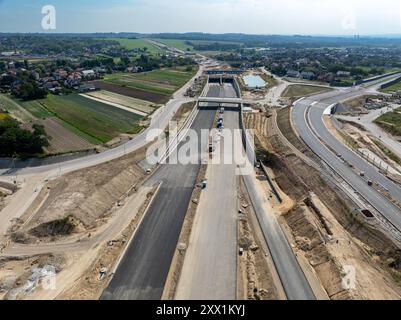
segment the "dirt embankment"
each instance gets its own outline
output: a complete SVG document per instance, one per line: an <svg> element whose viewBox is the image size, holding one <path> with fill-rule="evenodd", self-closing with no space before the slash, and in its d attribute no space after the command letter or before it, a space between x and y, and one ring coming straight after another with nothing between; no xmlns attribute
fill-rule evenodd
<svg viewBox="0 0 401 320"><path fill-rule="evenodd" d="M336 112L337 114L348 115L357 115L361 114L368 113L368 111L365 107L366 101L369 99L377 98L373 95L368 95L370 96L363 96L350 99L344 102L337 105Z"/></svg>
<svg viewBox="0 0 401 320"><path fill-rule="evenodd" d="M83 232L89 232L106 223L112 208L119 205L126 195L134 191L141 184L145 177L144 171L138 166L138 162L144 158L144 149L141 152L97 166L71 173L48 183L43 190L39 197L41 201L35 201L33 205L36 208L30 208L13 231L13 240L20 242L51 241L58 237L62 237Z"/></svg>
<svg viewBox="0 0 401 320"><path fill-rule="evenodd" d="M308 155L315 157L307 147L298 139L291 126L288 109L283 109L278 112L277 122L284 136L299 150L289 147L275 129L274 116L267 121L263 119L264 115L257 114L247 115L246 120L248 127L255 126L257 137L257 148L260 158L273 170L276 184L294 201L294 206L289 210L282 212L281 222L289 225L299 253L305 256L319 277L322 284L329 296L333 299L359 298L364 299L399 299L401 290L396 284L401 275L400 261L401 257L400 252L392 242L381 232L360 222L352 214L355 205L320 172L313 166L307 164L301 157ZM357 285L355 290L344 290L341 284L344 276L344 268L348 265L355 267L357 274ZM310 204L307 200L311 193L315 194L326 215L323 219ZM336 227L334 235L332 230L328 233L327 226L324 222L330 220Z"/></svg>
<svg viewBox="0 0 401 320"><path fill-rule="evenodd" d="M4 193L2 193L1 189L0 191L0 212L5 206L5 200L6 194Z"/></svg>
<svg viewBox="0 0 401 320"><path fill-rule="evenodd" d="M141 206L136 216L120 235L111 242L101 245L96 252L96 258L90 261L87 268L77 279L73 284L70 280L66 285L66 289L57 296L57 299L80 300L98 300L111 279L112 280L113 272L118 266L119 259L121 259L130 242L129 241L132 236L133 238L133 233L138 227L140 221L144 215L157 190L156 187L146 195L146 200ZM102 272L104 272L104 276L102 276Z"/></svg>
<svg viewBox="0 0 401 320"><path fill-rule="evenodd" d="M6 198L16 192L15 187L15 186L11 184L6 182L0 181L0 212L6 205Z"/></svg>
<svg viewBox="0 0 401 320"><path fill-rule="evenodd" d="M176 121L178 123L182 122L184 118L185 120L195 106L197 104L194 102L189 102L181 105L181 106L178 110L174 115L172 119L172 121Z"/></svg>
<svg viewBox="0 0 401 320"><path fill-rule="evenodd" d="M342 272L341 266L337 265L326 247L322 232L316 217L306 205L298 205L287 213L284 217L292 231L297 247L304 252L306 257L316 272L330 299L349 299L350 295L342 286L341 272Z"/></svg>

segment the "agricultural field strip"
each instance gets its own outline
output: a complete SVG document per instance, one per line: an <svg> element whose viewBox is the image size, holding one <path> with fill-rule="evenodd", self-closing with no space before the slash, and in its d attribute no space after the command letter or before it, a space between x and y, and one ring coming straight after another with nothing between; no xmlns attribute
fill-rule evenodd
<svg viewBox="0 0 401 320"><path fill-rule="evenodd" d="M46 108L53 113L59 118L86 134L102 142L107 142L119 134L129 132L133 127L136 121L140 120L141 116L135 114L127 111L116 108L110 108L110 105L92 100L78 95L69 95L60 97L50 96L42 102Z"/></svg>
<svg viewBox="0 0 401 320"><path fill-rule="evenodd" d="M104 97L104 100L112 101L127 107L131 107L140 111L147 113L153 112L153 110L161 106L156 103L145 100L139 99L105 90L93 92L88 93L98 98Z"/></svg>
<svg viewBox="0 0 401 320"><path fill-rule="evenodd" d="M140 116L147 116L148 114L137 110L131 107L127 107L120 104L118 104L114 102L105 100L101 98L98 98L90 94L80 94L80 96L99 102L107 104L111 106L136 114Z"/></svg>
<svg viewBox="0 0 401 320"><path fill-rule="evenodd" d="M165 69L163 70L157 70L149 72L136 74L125 74L119 73L111 75L106 76L103 81L115 84L136 88L147 91L165 94L172 94L176 90L187 82L193 76L192 72L187 72L178 70L170 69Z"/></svg>
<svg viewBox="0 0 401 320"><path fill-rule="evenodd" d="M74 140L80 138L90 144L88 146L102 143L101 141L83 132L64 121L48 111L39 101L31 101L23 102L15 101L14 99L0 95L0 101L8 103L4 107L13 117L24 123L28 123L32 121L40 121L40 123L44 124L47 131L50 122L43 122L46 120L38 120L41 119L45 119L49 118L56 122L74 135L70 138Z"/></svg>
<svg viewBox="0 0 401 320"><path fill-rule="evenodd" d="M8 97L4 95L0 95L0 108L3 108L8 112L14 117L19 120L23 122L29 122L35 120L35 117L15 101L11 98Z"/></svg>
<svg viewBox="0 0 401 320"><path fill-rule="evenodd" d="M151 92L159 93L167 95L172 93L175 91L175 87L170 85L162 84L154 82L143 80L138 79L125 76L123 76L119 78L110 78L103 80L106 82L122 86L132 87L133 88Z"/></svg>
<svg viewBox="0 0 401 320"><path fill-rule="evenodd" d="M102 91L98 91L86 93L88 95L105 101L110 102L139 111L143 113L149 114L154 112L154 110L160 107L160 105L144 100L139 99L104 90L100 90Z"/></svg>

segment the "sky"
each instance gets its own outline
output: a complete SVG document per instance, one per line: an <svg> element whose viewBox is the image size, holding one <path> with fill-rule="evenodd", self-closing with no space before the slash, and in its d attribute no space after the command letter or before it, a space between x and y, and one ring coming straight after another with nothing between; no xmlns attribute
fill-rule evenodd
<svg viewBox="0 0 401 320"><path fill-rule="evenodd" d="M44 0L0 0L0 32L76 32L80 33L101 32L137 32L144 33L177 32L236 33L261 34L294 34L317 35L354 35L401 34L401 0L259 0ZM42 13L42 8L49 4L55 8L55 15ZM45 16L44 27L42 22Z"/></svg>

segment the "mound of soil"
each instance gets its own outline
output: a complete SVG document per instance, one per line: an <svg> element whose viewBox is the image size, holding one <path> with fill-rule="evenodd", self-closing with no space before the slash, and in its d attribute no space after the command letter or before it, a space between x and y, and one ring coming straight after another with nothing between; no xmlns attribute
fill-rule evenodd
<svg viewBox="0 0 401 320"><path fill-rule="evenodd" d="M62 219L54 220L40 225L34 228L29 231L30 234L39 238L47 237L52 236L64 236L69 235L75 230L76 224L71 215Z"/></svg>

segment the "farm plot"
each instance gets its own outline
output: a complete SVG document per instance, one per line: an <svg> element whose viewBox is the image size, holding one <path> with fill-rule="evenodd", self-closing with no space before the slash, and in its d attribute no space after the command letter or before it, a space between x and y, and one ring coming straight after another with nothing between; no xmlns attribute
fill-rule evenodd
<svg viewBox="0 0 401 320"><path fill-rule="evenodd" d="M6 111L15 118L23 122L29 122L35 119L34 118L34 117L17 102L13 99L6 95L0 95L0 109Z"/></svg>
<svg viewBox="0 0 401 320"><path fill-rule="evenodd" d="M142 118L142 117L121 109L76 95L62 96L50 96L41 101L43 106L54 115L74 128L100 142L104 143L123 133L129 133L135 126L136 122Z"/></svg>
<svg viewBox="0 0 401 320"><path fill-rule="evenodd" d="M99 89L126 96L142 100L150 101L150 102L158 104L162 104L166 103L169 99L169 97L163 94L159 94L155 93L124 86L102 81L97 81L93 83L96 88Z"/></svg>
<svg viewBox="0 0 401 320"><path fill-rule="evenodd" d="M107 75L103 81L109 83L132 88L162 95L169 96L191 79L194 75L194 71L185 71L185 69L173 68L166 68L168 69L153 70L155 71L134 74L122 73L118 73Z"/></svg>
<svg viewBox="0 0 401 320"><path fill-rule="evenodd" d="M85 139L79 135L75 134L73 131L66 128L60 120L54 117L43 119L36 121L45 127L46 133L51 137L49 140L50 146L46 148L46 151L51 154L54 154L72 152L86 150L90 149L95 146L86 140L90 139Z"/></svg>
<svg viewBox="0 0 401 320"><path fill-rule="evenodd" d="M49 139L50 146L45 149L48 154L55 154L87 150L93 148L95 144L102 143L100 141L88 135L87 135L57 118L48 110L44 107L43 102L38 100L28 101L19 101L8 96L2 95L0 99L1 108L9 113L0 113L0 121L3 115L11 116L17 119L22 123L22 127L26 129L31 129L33 124L40 124L44 126Z"/></svg>
<svg viewBox="0 0 401 320"><path fill-rule="evenodd" d="M19 102L19 103L24 109L31 113L34 117L39 118L47 118L53 116L53 114L51 113L45 108L40 100L31 100L33 101Z"/></svg>
<svg viewBox="0 0 401 320"><path fill-rule="evenodd" d="M150 102L130 97L111 92L103 90L100 91L92 92L86 94L86 95L103 101L106 103L111 103L132 109L140 112L138 114L147 115L153 113L155 109L159 107L158 105L152 104Z"/></svg>

